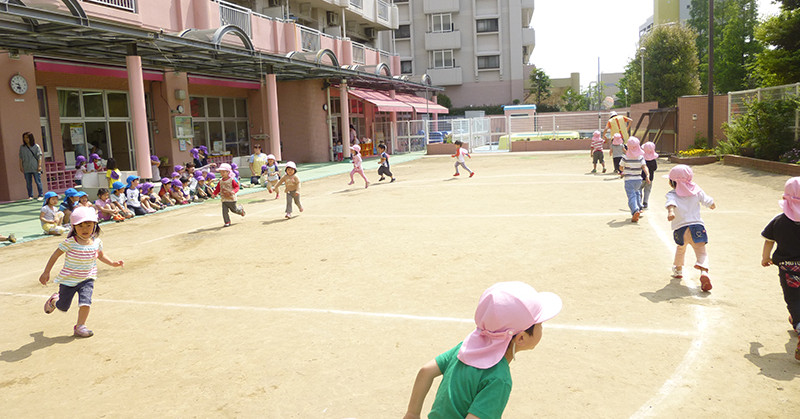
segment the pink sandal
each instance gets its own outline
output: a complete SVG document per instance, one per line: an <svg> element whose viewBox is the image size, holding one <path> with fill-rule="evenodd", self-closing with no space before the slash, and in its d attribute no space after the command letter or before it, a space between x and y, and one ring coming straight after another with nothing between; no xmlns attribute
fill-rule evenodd
<svg viewBox="0 0 800 419"><path fill-rule="evenodd" d="M44 311L47 315L48 314L52 313L55 309L56 308L55 304L58 300L59 296L58 292L55 293L51 295L51 296L46 302L44 306Z"/></svg>

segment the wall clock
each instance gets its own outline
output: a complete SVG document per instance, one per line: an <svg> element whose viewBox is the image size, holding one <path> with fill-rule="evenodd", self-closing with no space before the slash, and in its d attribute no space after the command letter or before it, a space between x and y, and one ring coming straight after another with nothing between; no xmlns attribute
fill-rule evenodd
<svg viewBox="0 0 800 419"><path fill-rule="evenodd" d="M17 74L12 76L9 83L11 88L14 93L21 95L27 92L28 88L28 83L26 79L21 74Z"/></svg>

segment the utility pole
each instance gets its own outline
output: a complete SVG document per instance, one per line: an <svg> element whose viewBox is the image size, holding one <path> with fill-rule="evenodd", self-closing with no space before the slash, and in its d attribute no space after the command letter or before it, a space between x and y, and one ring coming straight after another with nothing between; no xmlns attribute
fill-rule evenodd
<svg viewBox="0 0 800 419"><path fill-rule="evenodd" d="M714 61L714 0L709 0L709 13L708 36L709 41L708 48L708 132L708 147L713 148L714 146L714 87L713 83Z"/></svg>

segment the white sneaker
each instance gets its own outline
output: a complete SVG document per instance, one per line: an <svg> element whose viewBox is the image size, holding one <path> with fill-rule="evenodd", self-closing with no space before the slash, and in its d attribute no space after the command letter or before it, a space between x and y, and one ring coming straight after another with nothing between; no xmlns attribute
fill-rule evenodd
<svg viewBox="0 0 800 419"><path fill-rule="evenodd" d="M674 266L672 268L672 278L681 279L682 279L683 275L682 274L682 268L681 268Z"/></svg>

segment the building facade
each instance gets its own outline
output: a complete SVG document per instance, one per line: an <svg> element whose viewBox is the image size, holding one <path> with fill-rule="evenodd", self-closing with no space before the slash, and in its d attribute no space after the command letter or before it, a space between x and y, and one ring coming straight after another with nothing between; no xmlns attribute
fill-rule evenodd
<svg viewBox="0 0 800 419"><path fill-rule="evenodd" d="M432 117L447 110L426 101L438 88L399 76L399 57L380 46L396 27L397 9L384 0L317 0L298 4L290 1L150 0L18 0L0 3L0 77L10 81L0 94L0 202L25 198L25 183L19 171L18 155L23 132L33 132L47 162L43 178L46 188L59 191L69 187L76 157L95 153L115 160L122 171L136 171L143 179L170 174L174 165L192 161L190 150L204 144L218 158L228 161L250 154L255 142L280 159L301 162L330 161L335 141L349 142L349 125L355 126L359 139L374 138L391 144L395 134L393 123L399 119L419 119L424 111ZM150 155L157 155L164 163L157 173L151 173ZM23 90L9 80L24 79L28 88ZM286 18L261 13L280 10ZM329 34L339 21L339 35ZM280 3L283 9L268 6ZM419 99L429 106L418 106Z"/></svg>
<svg viewBox="0 0 800 419"><path fill-rule="evenodd" d="M534 0L393 0L399 12L398 28L394 31L395 49L399 57L401 73L411 75L429 74L433 84L444 87L454 106L511 104L515 100L523 101L524 97L524 83L528 76L523 70L535 45L535 31L530 26L534 8Z"/></svg>

